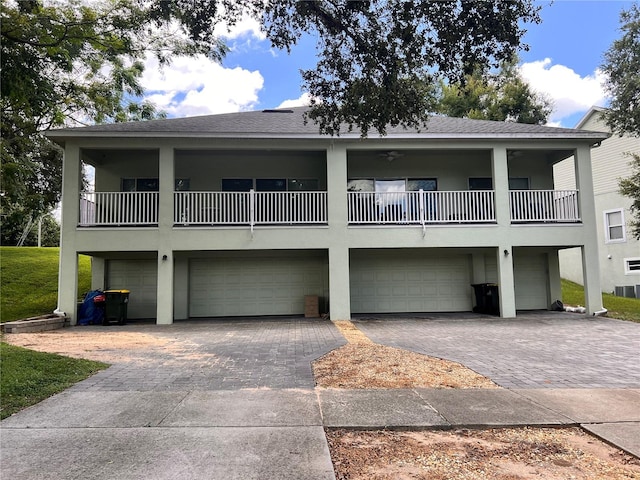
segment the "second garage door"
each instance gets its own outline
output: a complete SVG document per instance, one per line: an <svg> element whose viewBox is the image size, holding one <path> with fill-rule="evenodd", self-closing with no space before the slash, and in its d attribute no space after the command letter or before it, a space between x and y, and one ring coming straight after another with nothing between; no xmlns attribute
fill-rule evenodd
<svg viewBox="0 0 640 480"><path fill-rule="evenodd" d="M192 259L190 263L190 317L226 316L279 315L297 315L304 313L304 295L324 295L327 274L326 264L321 257L253 257L249 258L233 257L226 258Z"/></svg>
<svg viewBox="0 0 640 480"><path fill-rule="evenodd" d="M470 256L462 254L430 254L416 250L361 250L352 252L350 261L351 307L353 313L437 312L470 311L472 307L470 283Z"/></svg>
<svg viewBox="0 0 640 480"><path fill-rule="evenodd" d="M547 254L524 252L514 252L513 262L514 268L514 281L516 310L528 310L547 309L550 303L548 298L549 282L547 267ZM487 282L498 283L498 278L496 260L495 255L485 255Z"/></svg>

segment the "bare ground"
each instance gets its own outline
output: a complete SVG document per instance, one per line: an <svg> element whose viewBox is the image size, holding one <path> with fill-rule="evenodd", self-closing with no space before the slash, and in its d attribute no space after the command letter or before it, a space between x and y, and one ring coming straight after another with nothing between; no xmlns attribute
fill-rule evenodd
<svg viewBox="0 0 640 480"><path fill-rule="evenodd" d="M334 323L349 342L348 344L327 354L314 362L313 368L317 386L351 389L385 388L499 388L495 383L458 363L440 359L374 343L349 321L335 321Z"/></svg>
<svg viewBox="0 0 640 480"><path fill-rule="evenodd" d="M378 479L480 480L573 479L640 479L640 460L607 445L577 428L557 429L520 428L516 429L442 431L377 431L327 430L327 436L337 480ZM491 381L459 364L373 343L349 321L335 323L349 343L314 362L317 385L338 388L500 388ZM101 331L73 328L40 333L4 335L3 341L35 350L112 363L127 362L149 364L159 361L154 354L171 350L176 362L189 361L196 366L202 362L210 365L218 360L215 355L198 353L196 345L148 333L120 331Z"/></svg>
<svg viewBox="0 0 640 480"><path fill-rule="evenodd" d="M326 432L337 480L401 480L406 479L445 480L525 480L532 479L619 480L640 479L640 460L607 445L576 428L557 429L519 428L518 429L468 430L446 432L430 431L399 432L395 431L362 431L330 430Z"/></svg>

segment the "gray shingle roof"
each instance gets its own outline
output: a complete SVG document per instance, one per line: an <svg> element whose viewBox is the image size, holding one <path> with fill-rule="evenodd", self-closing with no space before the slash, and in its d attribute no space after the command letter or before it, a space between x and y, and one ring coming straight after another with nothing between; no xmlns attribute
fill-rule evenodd
<svg viewBox="0 0 640 480"><path fill-rule="evenodd" d="M329 138L319 134L317 125L312 122L304 123L303 114L309 107L298 107L289 109L254 111L125 123L106 124L75 128L67 128L47 131L47 136L55 140L73 137L201 137L224 138ZM396 127L387 129L387 136L393 138L402 137L411 138L476 138L508 137L521 138L577 138L601 140L607 137L607 133L525 124L433 116L428 121L425 127L419 130ZM341 139L359 137L359 133L355 132L349 133L345 127L340 135ZM370 131L370 138L378 137L377 133Z"/></svg>

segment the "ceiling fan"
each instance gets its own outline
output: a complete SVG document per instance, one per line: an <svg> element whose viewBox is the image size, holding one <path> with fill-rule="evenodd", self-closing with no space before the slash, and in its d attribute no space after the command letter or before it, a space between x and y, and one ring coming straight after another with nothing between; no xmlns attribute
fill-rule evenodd
<svg viewBox="0 0 640 480"><path fill-rule="evenodd" d="M388 151L379 153L378 156L379 156L385 159L389 162L393 162L395 160L404 156L404 153L399 152L394 150L390 151Z"/></svg>

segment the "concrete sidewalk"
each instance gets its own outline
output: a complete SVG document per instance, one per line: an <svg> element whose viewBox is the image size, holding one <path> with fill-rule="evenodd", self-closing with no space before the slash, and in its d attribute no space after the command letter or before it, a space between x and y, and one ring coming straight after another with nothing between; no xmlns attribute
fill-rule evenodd
<svg viewBox="0 0 640 480"><path fill-rule="evenodd" d="M374 428L433 428L437 429L530 426L580 426L629 453L640 456L640 389L523 389L452 390L438 389L381 390L295 389L263 389L221 391L119 392L65 391L3 421L0 441L2 478L23 479L74 479L78 478L231 479L334 479L333 470L323 427Z"/></svg>

